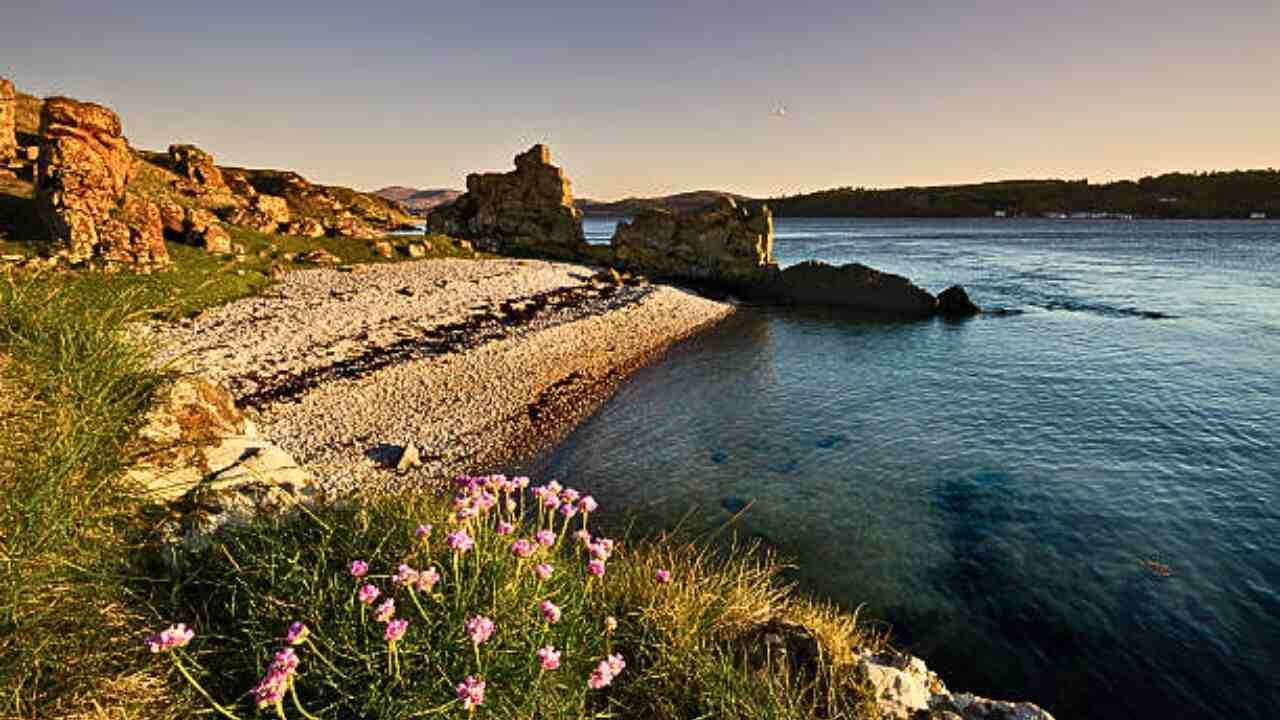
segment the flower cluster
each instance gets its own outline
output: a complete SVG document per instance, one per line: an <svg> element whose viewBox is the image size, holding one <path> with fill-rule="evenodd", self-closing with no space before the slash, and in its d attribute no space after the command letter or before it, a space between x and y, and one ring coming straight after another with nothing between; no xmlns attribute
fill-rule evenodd
<svg viewBox="0 0 1280 720"><path fill-rule="evenodd" d="M260 708L278 707L292 684L299 664L299 660L294 650L289 646L276 653L265 675L252 690L256 705Z"/></svg>
<svg viewBox="0 0 1280 720"><path fill-rule="evenodd" d="M626 664L621 654L610 654L607 659L600 661L596 668L591 674L588 680L588 686L592 689L600 689L610 685L615 678L622 672Z"/></svg>
<svg viewBox="0 0 1280 720"><path fill-rule="evenodd" d="M190 629L183 623L179 623L147 638L145 642L151 653L159 653L186 646L194 636L194 631Z"/></svg>

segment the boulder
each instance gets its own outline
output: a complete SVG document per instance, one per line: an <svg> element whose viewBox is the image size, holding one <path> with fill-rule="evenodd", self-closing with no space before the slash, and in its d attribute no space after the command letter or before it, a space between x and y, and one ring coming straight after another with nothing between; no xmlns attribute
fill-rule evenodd
<svg viewBox="0 0 1280 720"><path fill-rule="evenodd" d="M948 317L967 317L980 314L981 310L969 297L963 286L956 285L948 288L937 296L937 310L939 314Z"/></svg>
<svg viewBox="0 0 1280 720"><path fill-rule="evenodd" d="M679 213L654 209L641 211L630 223L620 223L611 242L616 262L629 269L655 276L712 284L739 289L752 289L764 287L771 283L778 270L773 258L773 228L771 212L764 205L754 210L739 206L732 198L724 197L706 208Z"/></svg>
<svg viewBox="0 0 1280 720"><path fill-rule="evenodd" d="M301 255L298 259L301 262L320 265L337 265L342 263L342 259L323 249L317 249Z"/></svg>
<svg viewBox="0 0 1280 720"><path fill-rule="evenodd" d="M165 238L174 241L184 239L186 232L186 224L187 210L177 203L170 201L163 201L158 204L162 227Z"/></svg>
<svg viewBox="0 0 1280 720"><path fill-rule="evenodd" d="M377 256L387 259L392 259L395 255L395 251L391 242L383 240L373 243L372 250Z"/></svg>
<svg viewBox="0 0 1280 720"><path fill-rule="evenodd" d="M475 247L486 251L511 254L534 254L573 260L584 255L587 247L581 221L581 212L574 207L570 184L562 169L551 164L549 149L540 143L514 158L515 170L507 173L472 174L467 177L467 192L451 204L436 208L428 214L428 231L473 241Z"/></svg>
<svg viewBox="0 0 1280 720"><path fill-rule="evenodd" d="M16 136L17 97L15 86L10 80L0 77L0 167L19 157Z"/></svg>
<svg viewBox="0 0 1280 720"><path fill-rule="evenodd" d="M1032 703L991 700L964 693L951 693L937 674L929 670L924 661L917 657L889 650L875 653L860 653L857 660L857 671L865 679L873 694L878 716L885 720L915 720L919 718L973 720L1054 720L1051 714Z"/></svg>
<svg viewBox="0 0 1280 720"><path fill-rule="evenodd" d="M57 97L46 101L42 108L40 133L42 142L37 179L37 205L57 248L73 263L98 257L145 269L169 264L159 211L154 204L126 192L126 186L133 170L134 157L124 137L118 115L101 105Z"/></svg>
<svg viewBox="0 0 1280 720"><path fill-rule="evenodd" d="M282 197L260 194L253 198L251 205L254 210L265 218L277 225L287 225L291 219L291 213L287 201Z"/></svg>
<svg viewBox="0 0 1280 720"><path fill-rule="evenodd" d="M836 267L817 261L806 261L787 268L780 272L769 293L782 302L805 305L820 305L846 307L868 312L901 317L928 317L936 312L937 300L928 292L914 285L907 278L887 273L856 263Z"/></svg>
<svg viewBox="0 0 1280 720"><path fill-rule="evenodd" d="M218 254L230 254L232 250L232 239L226 230L217 224L211 224L198 231L192 230L189 235L201 247L209 253Z"/></svg>
<svg viewBox="0 0 1280 720"><path fill-rule="evenodd" d="M382 235L357 217L348 213L340 216L329 223L328 229L334 236L365 240L374 239Z"/></svg>
<svg viewBox="0 0 1280 720"><path fill-rule="evenodd" d="M290 223L287 228L287 234L300 237L312 238L321 237L326 234L326 230L323 224L312 218L301 218Z"/></svg>
<svg viewBox="0 0 1280 720"><path fill-rule="evenodd" d="M207 189L223 189L227 187L221 172L215 164L213 156L192 144L169 145L168 151L170 168L179 175L187 179L198 188Z"/></svg>

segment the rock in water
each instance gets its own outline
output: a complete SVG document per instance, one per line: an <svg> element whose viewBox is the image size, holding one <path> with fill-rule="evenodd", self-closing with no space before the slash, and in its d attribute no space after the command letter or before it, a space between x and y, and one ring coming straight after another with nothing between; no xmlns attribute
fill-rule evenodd
<svg viewBox="0 0 1280 720"><path fill-rule="evenodd" d="M0 168L17 157L16 126L17 102L15 85L8 79L0 78Z"/></svg>
<svg viewBox="0 0 1280 720"><path fill-rule="evenodd" d="M472 174L467 177L467 192L449 205L434 209L427 217L428 231L474 241L475 247L487 251L508 254L536 254L565 259L575 259L585 254L587 247L581 221L581 212L574 207L570 184L563 171L550 163L550 150L540 143L514 158L516 168L513 172Z"/></svg>
<svg viewBox="0 0 1280 720"><path fill-rule="evenodd" d="M948 317L966 317L976 315L982 312L980 308L972 302L964 288L958 284L948 288L937 296L937 309L938 313Z"/></svg>
<svg viewBox="0 0 1280 720"><path fill-rule="evenodd" d="M781 272L772 292L781 300L795 304L840 306L901 317L929 317L937 311L937 300L929 293L911 283L907 278L879 271L861 264L850 264L837 267L817 261L807 261L787 268Z"/></svg>
<svg viewBox="0 0 1280 720"><path fill-rule="evenodd" d="M124 137L119 117L107 107L56 96L47 100L42 109L40 134L42 143L37 178L39 210L57 246L73 263L99 257L144 270L169 264L159 211L153 203L125 190L134 166L134 157Z"/></svg>
<svg viewBox="0 0 1280 720"><path fill-rule="evenodd" d="M611 243L617 261L627 268L652 275L696 282L704 282L737 289L757 289L770 283L778 270L773 258L773 231L772 214L765 205L756 210L740 207L732 198L724 197L705 208L679 213L654 209L641 211L630 223L619 223Z"/></svg>
<svg viewBox="0 0 1280 720"><path fill-rule="evenodd" d="M406 442L396 466L396 471L402 474L413 468L422 466L420 453L414 442L411 440Z"/></svg>

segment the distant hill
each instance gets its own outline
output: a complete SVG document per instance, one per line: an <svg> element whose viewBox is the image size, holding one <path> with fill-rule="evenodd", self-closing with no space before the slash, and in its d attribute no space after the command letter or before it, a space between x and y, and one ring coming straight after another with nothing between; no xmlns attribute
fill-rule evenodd
<svg viewBox="0 0 1280 720"><path fill-rule="evenodd" d="M1271 218L1280 217L1280 171L1271 169L1201 173L1168 173L1159 176L1097 184L1082 180L1014 180L962 185L888 189L842 188L765 200L777 216L812 217L988 217L1000 213L1011 217L1093 213L1154 218L1211 219L1248 218L1259 212Z"/></svg>
<svg viewBox="0 0 1280 720"><path fill-rule="evenodd" d="M678 212L700 208L711 204L721 197L731 197L740 202L751 202L750 198L726 192L710 190L700 190L659 197L643 198L635 197L609 202L581 198L576 200L575 204L584 214L599 215L632 216L643 209L664 209Z"/></svg>
<svg viewBox="0 0 1280 720"><path fill-rule="evenodd" d="M399 203L415 215L422 215L432 208L452 202L461 195L462 191L447 189L420 189L403 186L388 186L375 191L369 194Z"/></svg>

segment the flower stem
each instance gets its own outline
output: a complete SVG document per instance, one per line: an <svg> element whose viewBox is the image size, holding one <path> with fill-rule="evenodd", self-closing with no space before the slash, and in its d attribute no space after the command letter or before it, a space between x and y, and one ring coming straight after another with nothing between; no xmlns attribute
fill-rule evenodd
<svg viewBox="0 0 1280 720"><path fill-rule="evenodd" d="M303 717L309 720L317 720L319 719L307 712L301 704L296 691L296 685L290 680L289 688L292 701L295 707Z"/></svg>
<svg viewBox="0 0 1280 720"><path fill-rule="evenodd" d="M176 653L171 655L175 666L183 676L212 706L219 713L230 720L239 720L239 718L228 710L216 702L213 698L191 675L182 663Z"/></svg>

